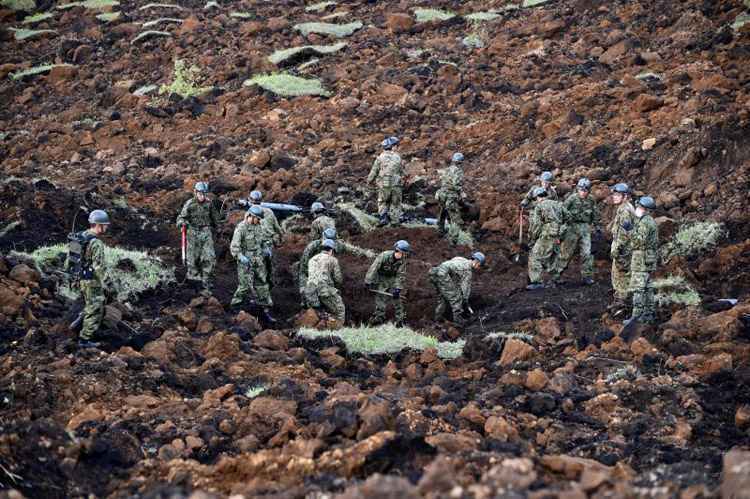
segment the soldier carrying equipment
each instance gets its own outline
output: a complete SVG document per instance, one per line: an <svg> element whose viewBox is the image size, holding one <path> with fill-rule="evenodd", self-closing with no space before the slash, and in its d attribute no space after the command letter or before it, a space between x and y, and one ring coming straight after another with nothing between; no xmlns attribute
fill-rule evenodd
<svg viewBox="0 0 750 499"><path fill-rule="evenodd" d="M382 252L372 263L365 277L365 285L367 289L375 293L375 309L370 321L370 325L376 325L384 322L385 318L387 303L386 297L389 296L395 300L395 315L397 327L403 327L406 316L404 305L404 295L403 291L406 280L406 265L407 255L412 252L411 247L407 241L399 240L394 245L393 249Z"/></svg>
<svg viewBox="0 0 750 499"><path fill-rule="evenodd" d="M261 191L255 190L250 193L249 199L252 206L258 206L262 209L263 213L261 224L263 230L264 248L263 252L267 270L268 284L272 289L274 282L274 274L273 249L281 244L283 236L283 231L272 208L263 206L262 199L263 197Z"/></svg>
<svg viewBox="0 0 750 499"><path fill-rule="evenodd" d="M533 194L535 190L540 187L546 191L546 195L548 199L557 200L558 196L554 186L551 184L554 178L552 173L548 171L543 171L539 178L539 185L532 186L524 197L521 203L521 208L525 208L537 197Z"/></svg>
<svg viewBox="0 0 750 499"><path fill-rule="evenodd" d="M655 315L654 290L650 275L657 269L659 248L658 227L649 212L655 208L655 202L651 196L640 197L634 213L636 221L634 225L629 225L630 229L625 229L630 235L631 260L630 265L630 291L632 295L632 311L631 318L626 321L626 325L635 320L640 322L651 323L655 322Z"/></svg>
<svg viewBox="0 0 750 499"><path fill-rule="evenodd" d="M611 277L612 286L614 291L614 299L610 308L615 316L621 313L626 307L629 296L630 280L629 269L631 261L631 255L630 236L627 227L632 227L635 221L635 209L629 200L630 192L629 185L622 183L618 183L612 189L612 199L617 208L614 218L610 226L612 237L610 256L612 260Z"/></svg>
<svg viewBox="0 0 750 499"><path fill-rule="evenodd" d="M319 202L314 202L311 207L311 213L315 218L311 224L310 233L310 240L313 241L321 238L325 230L330 228L335 230L336 227L335 220L325 214L326 210L324 205Z"/></svg>
<svg viewBox="0 0 750 499"><path fill-rule="evenodd" d="M203 286L203 295L210 295L216 258L214 246L213 233L218 229L220 217L218 212L211 201L207 196L209 190L207 182L196 182L194 189L194 196L185 203L177 219L177 225L186 235L186 249L187 279L201 282Z"/></svg>
<svg viewBox="0 0 750 499"><path fill-rule="evenodd" d="M381 142L384 150L374 162L367 179L368 184L377 183L378 191L378 200L379 226L386 226L389 222L394 225L400 222L402 211L401 207L402 201L402 178L404 173L401 157L394 149L400 140L395 137L390 137Z"/></svg>
<svg viewBox="0 0 750 499"><path fill-rule="evenodd" d="M438 304L435 310L435 321L441 321L448 306L452 310L453 322L459 325L464 325L466 321L464 314L470 314L469 300L471 292L472 274L473 270L477 270L485 264L486 256L480 252L474 252L471 259L456 257L430 269L429 278L438 293Z"/></svg>

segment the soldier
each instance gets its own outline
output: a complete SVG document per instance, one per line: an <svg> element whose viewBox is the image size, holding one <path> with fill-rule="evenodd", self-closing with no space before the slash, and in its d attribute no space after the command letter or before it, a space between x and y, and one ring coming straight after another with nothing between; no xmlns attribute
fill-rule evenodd
<svg viewBox="0 0 750 499"><path fill-rule="evenodd" d="M629 200L630 194L630 189L628 185L623 183L618 183L612 189L612 199L617 208L615 216L611 224L612 241L610 255L612 262L611 277L614 294L614 300L610 307L616 317L626 308L628 299L630 282L629 269L631 257L630 237L624 226L633 225L635 221L634 214L635 209Z"/></svg>
<svg viewBox="0 0 750 499"><path fill-rule="evenodd" d="M273 286L274 271L273 258L273 248L280 245L283 237L283 231L273 210L269 208L261 206L262 198L262 192L255 190L250 193L249 199L251 206L256 205L262 208L264 215L261 223L263 230L265 244L264 251L264 256L268 272L268 280L269 286Z"/></svg>
<svg viewBox="0 0 750 499"><path fill-rule="evenodd" d="M395 225L400 222L402 197L402 185L403 167L401 158L396 149L399 139L395 137L389 137L382 142L383 151L374 162L367 179L368 185L377 181L378 191L378 201L379 225L383 226L389 223Z"/></svg>
<svg viewBox="0 0 750 499"><path fill-rule="evenodd" d="M592 229L599 224L599 214L596 202L590 195L591 183L587 178L581 178L577 184L576 192L570 194L565 200L563 204L567 218L565 222L566 227L563 237L559 255L559 274L563 273L578 247L581 259L581 272L584 284L593 285L594 260L591 250L591 237Z"/></svg>
<svg viewBox="0 0 750 499"><path fill-rule="evenodd" d="M220 218L218 212L207 195L209 190L207 182L196 182L194 189L195 195L185 203L177 219L177 228L187 227L187 279L201 282L204 288L202 293L206 295L210 294L213 280L213 272L216 260L214 247L213 232L217 230Z"/></svg>
<svg viewBox="0 0 750 499"><path fill-rule="evenodd" d="M79 319L82 319L82 327L79 337L79 348L96 348L100 345L94 339L101 326L105 311L106 293L112 292L113 288L107 275L105 255L105 245L99 238L109 230L110 220L107 213L102 210L93 210L90 214L88 220L90 228L79 235L79 240L83 241L79 272L80 288L84 303L84 309Z"/></svg>
<svg viewBox="0 0 750 499"><path fill-rule="evenodd" d="M324 230L329 228L336 229L335 220L325 214L325 208L323 204L319 202L314 202L311 207L311 213L315 218L311 224L310 233L310 240L312 241L317 240L322 238L323 232Z"/></svg>
<svg viewBox="0 0 750 499"><path fill-rule="evenodd" d="M460 202L464 195L462 188L464 175L462 164L464 157L461 152L453 154L450 166L440 172L441 180L441 186L436 194L436 198L440 204L440 210L438 220L438 231L443 236L446 232L445 224L447 219L450 219L451 228L455 239L455 235L462 225L462 219Z"/></svg>
<svg viewBox="0 0 750 499"><path fill-rule="evenodd" d="M563 233L564 209L559 201L547 198L548 191L541 187L537 187L533 193L536 202L530 218L530 240L536 240L528 259L528 272L530 284L526 287L529 291L546 287L542 282L542 273L545 269L549 272L552 279L552 285L558 282L560 273L555 250L559 244Z"/></svg>
<svg viewBox="0 0 750 499"><path fill-rule="evenodd" d="M632 311L631 318L626 321L626 325L634 319L643 322L651 324L655 321L655 315L654 292L650 274L655 271L657 266L659 242L657 225L649 212L655 208L655 202L651 196L640 197L634 213L636 220L635 225L625 221L623 229L629 233L630 239L631 258L630 269L630 291L632 295Z"/></svg>
<svg viewBox="0 0 750 499"><path fill-rule="evenodd" d="M306 285L308 276L307 272L310 259L319 253L323 248L323 243L325 239L333 240L336 244L336 253L346 253L361 257L374 258L375 254L370 250L360 248L345 241L338 240L336 230L332 228L328 228L323 231L323 238L311 242L306 246L299 263L299 275L298 280L300 288L300 294L304 301L305 295L304 290Z"/></svg>
<svg viewBox="0 0 750 499"><path fill-rule="evenodd" d="M448 305L451 309L454 323L461 325L465 324L464 313L470 314L469 300L471 292L472 270L478 270L485 262L485 255L480 252L474 252L471 260L461 257L456 257L430 269L429 278L438 293L438 304L436 308L434 317L435 321L441 321Z"/></svg>
<svg viewBox="0 0 750 499"><path fill-rule="evenodd" d="M375 309L370 321L371 325L382 324L385 320L387 301L385 294L391 295L395 301L395 315L397 327L403 327L406 316L404 306L404 298L402 292L404 288L406 273L406 256L411 253L411 248L408 242L404 240L399 240L394 244L394 248L380 253L370 266L365 278L365 285L367 289L375 293Z"/></svg>
<svg viewBox="0 0 750 499"><path fill-rule="evenodd" d="M343 325L345 318L345 306L337 288L341 286L343 282L342 273L337 259L333 254L337 247L337 242L326 238L322 243L322 251L310 259L307 272L308 276L305 290L306 300L315 309L323 308L335 317L339 325Z"/></svg>
<svg viewBox="0 0 750 499"><path fill-rule="evenodd" d="M235 229L230 248L231 255L238 261L238 286L232 298L230 306L234 308L242 306L249 293L252 297L255 305L262 309L262 318L269 323L277 322L270 314L270 310L273 305L268 282L268 269L266 264L265 253L266 245L262 220L265 214L260 206L254 205L249 208L243 221L239 223Z"/></svg>
<svg viewBox="0 0 750 499"><path fill-rule="evenodd" d="M552 173L548 171L543 171L539 178L540 184L531 187L525 196L521 203L521 207L525 208L533 201L535 197L533 193L539 187L543 188L547 193L547 199L558 200L558 196L555 187L551 184L554 178Z"/></svg>

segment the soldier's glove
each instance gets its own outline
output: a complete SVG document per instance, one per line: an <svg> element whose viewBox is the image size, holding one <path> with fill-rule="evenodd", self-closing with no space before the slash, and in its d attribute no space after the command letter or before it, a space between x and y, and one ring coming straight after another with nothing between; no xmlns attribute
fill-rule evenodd
<svg viewBox="0 0 750 499"><path fill-rule="evenodd" d="M394 299L398 299L400 298L401 290L400 288L395 288L392 290L392 294Z"/></svg>
<svg viewBox="0 0 750 499"><path fill-rule="evenodd" d="M633 226L631 222L626 220L622 225L622 228L627 232L631 231L633 228Z"/></svg>
<svg viewBox="0 0 750 499"><path fill-rule="evenodd" d="M365 283L365 288L369 291L375 289L375 285L372 283Z"/></svg>
<svg viewBox="0 0 750 499"><path fill-rule="evenodd" d="M273 252L271 248L268 248L264 249L264 256L268 258L271 258L273 254Z"/></svg>
<svg viewBox="0 0 750 499"><path fill-rule="evenodd" d="M249 265L250 261L250 259L246 256L244 254L240 254L238 258L240 262L244 265Z"/></svg>

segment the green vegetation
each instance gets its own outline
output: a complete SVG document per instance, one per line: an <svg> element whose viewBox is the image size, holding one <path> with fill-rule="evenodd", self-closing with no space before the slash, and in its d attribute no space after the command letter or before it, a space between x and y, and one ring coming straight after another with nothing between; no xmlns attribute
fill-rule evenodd
<svg viewBox="0 0 750 499"><path fill-rule="evenodd" d="M462 44L468 48L477 49L485 47L485 42L482 37L473 33L468 35L462 39Z"/></svg>
<svg viewBox="0 0 750 499"><path fill-rule="evenodd" d="M258 396L264 392L267 388L266 386L262 385L255 385L257 386L248 387L245 391L244 393L245 397L250 398L254 398Z"/></svg>
<svg viewBox="0 0 750 499"><path fill-rule="evenodd" d="M418 23L434 21L444 21L455 17L455 14L452 12L443 10L433 9L415 8L414 12L416 16L416 20Z"/></svg>
<svg viewBox="0 0 750 499"><path fill-rule="evenodd" d="M228 15L233 18L244 19L251 19L255 17L253 13L247 12L232 12Z"/></svg>
<svg viewBox="0 0 750 499"><path fill-rule="evenodd" d="M9 222L5 227L0 228L0 238L4 237L6 235L17 227L20 226L21 222L19 221ZM4 140L4 134L0 134L0 140Z"/></svg>
<svg viewBox="0 0 750 499"><path fill-rule="evenodd" d="M57 6L57 9L64 10L76 7L83 7L87 9L94 10L99 10L107 8L119 6L119 1L115 0L84 0L86 1L81 1L69 3Z"/></svg>
<svg viewBox="0 0 750 499"><path fill-rule="evenodd" d="M35 0L0 0L0 5L15 11L22 11L29 12L33 11L36 7Z"/></svg>
<svg viewBox="0 0 750 499"><path fill-rule="evenodd" d="M420 351L429 348L437 348L438 356L445 359L452 359L462 356L465 340L454 342L440 342L435 338L422 335L409 328L398 328L391 324L386 324L375 327L364 326L344 328L334 331L323 331L307 328L301 328L297 334L303 338L312 339L334 337L340 337L344 342L349 352L370 355L396 353L407 348Z"/></svg>
<svg viewBox="0 0 750 499"><path fill-rule="evenodd" d="M663 245L660 249L661 262L667 263L672 257L679 256L688 258L697 256L716 247L719 241L724 235L724 229L721 223L713 221L707 221L687 224L682 225L678 231L669 242Z"/></svg>
<svg viewBox="0 0 750 499"><path fill-rule="evenodd" d="M524 0L522 6L524 8L535 7L549 2L552 0Z"/></svg>
<svg viewBox="0 0 750 499"><path fill-rule="evenodd" d="M145 85L140 87L133 92L134 95L139 96L143 96L148 94L158 89L159 88L157 85L153 84L148 84L150 85Z"/></svg>
<svg viewBox="0 0 750 499"><path fill-rule="evenodd" d="M486 12L478 12L470 14L464 16L467 21L474 22L481 22L492 21L502 16L498 13L493 11L488 11Z"/></svg>
<svg viewBox="0 0 750 499"><path fill-rule="evenodd" d="M54 17L54 14L49 12L45 12L43 13L39 13L26 17L22 22L22 24L34 24Z"/></svg>
<svg viewBox="0 0 750 499"><path fill-rule="evenodd" d="M218 9L221 6L215 0L211 0L204 5L204 10L206 10L214 8Z"/></svg>
<svg viewBox="0 0 750 499"><path fill-rule="evenodd" d="M305 11L310 12L319 12L329 7L338 4L334 1L325 1L314 4L305 7Z"/></svg>
<svg viewBox="0 0 750 499"><path fill-rule="evenodd" d="M695 306L701 304L701 298L699 293L681 276L670 275L665 278L654 280L652 284L654 289L654 297L655 303L659 306L665 306L673 304L680 304L690 306Z"/></svg>
<svg viewBox="0 0 750 499"><path fill-rule="evenodd" d="M378 223L378 218L368 214L351 203L342 203L336 206L342 210L348 212L356 221L364 232L370 231L376 228Z"/></svg>
<svg viewBox="0 0 750 499"><path fill-rule="evenodd" d="M148 30L143 32L142 32L135 37L131 42L132 45L142 40L153 37L172 37L171 33L162 31Z"/></svg>
<svg viewBox="0 0 750 499"><path fill-rule="evenodd" d="M732 29L737 31L743 28L746 24L750 23L750 14L746 13L739 15L732 24Z"/></svg>
<svg viewBox="0 0 750 499"><path fill-rule="evenodd" d="M527 342L533 341L533 335L529 333L521 331L514 331L509 333L501 331L502 332L495 332L487 334L486 339L518 339Z"/></svg>
<svg viewBox="0 0 750 499"><path fill-rule="evenodd" d="M175 94L185 98L201 95L211 90L213 87L201 87L198 85L200 78L200 68L195 65L188 67L183 59L176 59L174 63L174 74L172 83L168 85L162 85L159 89L159 94L165 94L170 95Z"/></svg>
<svg viewBox="0 0 750 499"><path fill-rule="evenodd" d="M12 73L8 76L13 80L19 80L23 78L40 74L48 72L54 68L57 67L73 66L70 64L48 64L34 67L18 72Z"/></svg>
<svg viewBox="0 0 750 499"><path fill-rule="evenodd" d="M311 33L333 36L339 38L349 36L363 27L363 23L359 21L346 24L337 24L314 22L303 23L295 25L294 28L302 33L302 35L306 36Z"/></svg>
<svg viewBox="0 0 750 499"><path fill-rule="evenodd" d="M170 8L178 10L183 10L183 8L179 5L174 4L156 3L150 3L140 7L139 8L138 10L145 10L159 8Z"/></svg>
<svg viewBox="0 0 750 499"><path fill-rule="evenodd" d="M109 23L109 22L113 22L119 19L122 13L118 12L112 12L110 13L103 13L96 16L97 19L101 21Z"/></svg>
<svg viewBox="0 0 750 499"><path fill-rule="evenodd" d="M313 66L319 62L321 60L318 58L313 58L308 61L303 63L298 66L298 71L304 71L310 67Z"/></svg>
<svg viewBox="0 0 750 499"><path fill-rule="evenodd" d="M145 28L153 27L159 24L165 23L175 23L179 24L185 22L181 19L175 18L161 18L154 20L145 22L141 25Z"/></svg>
<svg viewBox="0 0 750 499"><path fill-rule="evenodd" d="M329 96L332 94L324 89L319 79L308 79L302 78L286 73L275 73L273 74L257 75L250 79L245 81L243 85L248 86L257 85L266 90L284 97L292 97L309 95L314 96Z"/></svg>
<svg viewBox="0 0 750 499"><path fill-rule="evenodd" d="M335 53L348 45L344 42L340 42L332 45L309 45L280 50L275 51L268 59L274 64L278 64L303 52L314 53L320 55Z"/></svg>
<svg viewBox="0 0 750 499"><path fill-rule="evenodd" d="M21 29L15 28L9 28L14 34L15 40L19 41L38 36L46 34L56 34L58 31L54 30L47 29L39 30Z"/></svg>

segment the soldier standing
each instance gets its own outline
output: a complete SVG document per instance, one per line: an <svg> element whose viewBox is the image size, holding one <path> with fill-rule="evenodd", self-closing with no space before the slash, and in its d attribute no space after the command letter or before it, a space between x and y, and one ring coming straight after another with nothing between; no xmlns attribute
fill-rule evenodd
<svg viewBox="0 0 750 499"><path fill-rule="evenodd" d="M567 218L565 223L566 227L561 244L559 256L559 273L563 274L577 248L581 258L581 272L584 284L589 285L593 284L594 260L591 250L591 237L592 229L599 224L599 214L596 202L590 195L591 183L587 178L582 178L577 182L576 192L570 194L565 200L563 204Z"/></svg>
<svg viewBox="0 0 750 499"><path fill-rule="evenodd" d="M238 262L238 286L231 300L231 307L240 307L250 294L253 298L254 304L262 309L262 318L269 323L274 323L275 319L270 314L270 310L273 305L268 282L268 271L265 258L265 252L266 246L262 221L264 213L260 206L254 205L249 208L246 214L245 220L239 223L235 229L230 247L231 254Z"/></svg>
<svg viewBox="0 0 750 499"><path fill-rule="evenodd" d="M558 200L558 195L552 182L554 178L552 173L548 171L543 171L539 178L539 185L532 186L527 193L521 203L521 208L525 208L535 199L534 192L535 190L540 187L544 189L547 193L547 199Z"/></svg>
<svg viewBox="0 0 750 499"><path fill-rule="evenodd" d="M634 213L635 209L629 200L630 194L630 189L628 185L623 183L618 183L612 189L612 199L617 208L615 216L610 227L612 238L610 256L612 260L611 279L614 292L614 300L610 307L616 316L626 308L628 299L630 282L629 269L631 258L630 236L625 227L632 227L635 220Z"/></svg>
<svg viewBox="0 0 750 499"><path fill-rule="evenodd" d="M655 271L658 263L658 250L659 246L658 229L656 223L649 212L655 208L655 202L651 196L640 197L634 213L636 220L634 227L624 229L630 232L630 245L632 253L630 267L630 290L632 294L632 311L631 318L626 321L626 325L633 320L650 324L654 322L656 317L653 287L650 274Z"/></svg>
<svg viewBox="0 0 750 499"><path fill-rule="evenodd" d="M325 206L319 202L314 202L311 207L311 212L314 218L313 222L311 223L310 234L310 240L314 241L322 238L325 230L330 228L336 230L335 220L325 214Z"/></svg>
<svg viewBox="0 0 750 499"><path fill-rule="evenodd" d="M194 189L195 196L185 203L177 219L178 228L187 227L187 279L201 282L203 286L203 294L210 294L213 280L213 272L216 260L214 247L213 232L218 228L220 215L207 195L209 190L207 182L196 182Z"/></svg>
<svg viewBox="0 0 750 499"><path fill-rule="evenodd" d="M559 280L560 272L555 249L559 244L563 233L564 209L559 201L547 198L548 192L542 187L537 187L533 194L536 202L530 218L530 238L535 241L528 260L528 272L530 284L526 287L529 291L546 287L542 282L542 272L546 269L551 276L553 285Z"/></svg>
<svg viewBox="0 0 750 499"><path fill-rule="evenodd" d="M406 256L411 253L411 248L408 242L404 240L399 240L394 244L394 248L380 253L370 266L365 278L365 287L375 293L375 309L370 321L370 325L382 324L385 320L387 304L387 298L384 294L390 294L395 301L395 315L397 327L403 327L406 316L404 305L403 291L406 278Z"/></svg>
<svg viewBox="0 0 750 499"><path fill-rule="evenodd" d="M273 210L269 208L261 206L263 196L260 191L255 190L250 193L249 199L251 205L259 206L263 211L264 215L261 224L263 228L264 242L264 257L268 273L268 280L269 286L273 286L274 277L273 252L273 248L280 245L283 237L283 231Z"/></svg>
<svg viewBox="0 0 750 499"><path fill-rule="evenodd" d="M441 180L441 186L435 195L440 205L440 210L438 220L438 230L441 235L446 234L445 223L449 218L452 231L454 235L452 239L455 245L456 240L455 235L461 227L462 223L462 219L460 202L463 197L463 184L464 174L462 166L464 155L460 152L453 154L450 166L440 172Z"/></svg>
<svg viewBox="0 0 750 499"><path fill-rule="evenodd" d="M480 252L474 252L471 259L456 257L430 269L429 278L438 293L438 304L436 308L434 317L435 321L440 321L446 312L446 308L450 307L453 317L453 322L460 325L465 324L464 313L470 313L469 300L471 294L472 270L478 270L485 262L485 255Z"/></svg>
<svg viewBox="0 0 750 499"><path fill-rule="evenodd" d="M338 289L343 284L343 277L337 258L333 255L338 244L329 238L322 241L322 251L313 257L309 262L305 292L307 302L315 309L323 308L335 317L339 325L343 325L345 318L345 306Z"/></svg>
<svg viewBox="0 0 750 499"><path fill-rule="evenodd" d="M379 225L383 226L389 223L395 225L399 223L401 216L403 167L401 158L396 149L399 139L395 137L389 137L382 142L383 151L374 162L367 179L368 185L377 182L378 190L378 201Z"/></svg>

